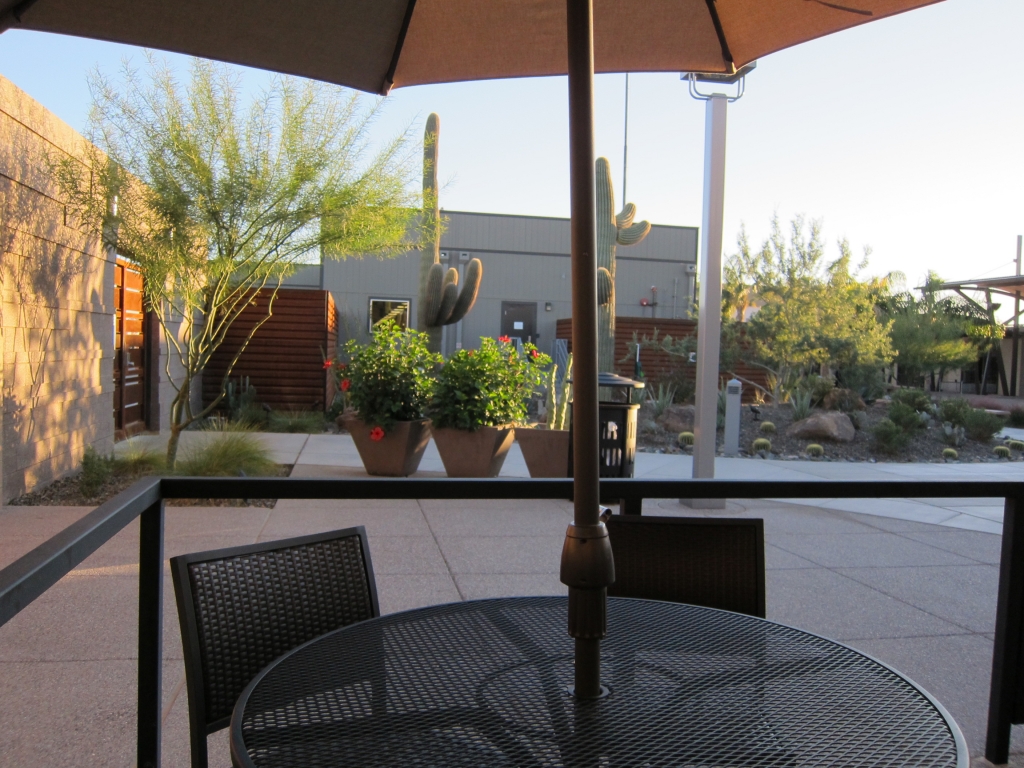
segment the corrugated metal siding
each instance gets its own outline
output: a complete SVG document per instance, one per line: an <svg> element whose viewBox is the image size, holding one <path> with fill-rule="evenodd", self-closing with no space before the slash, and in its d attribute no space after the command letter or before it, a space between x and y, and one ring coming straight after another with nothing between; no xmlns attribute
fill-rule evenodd
<svg viewBox="0 0 1024 768"><path fill-rule="evenodd" d="M337 315L333 299L328 291L281 288L274 301L272 315L258 330L235 366L231 377L234 381L247 376L257 391L258 401L269 405L276 410L322 410L334 400L333 379L323 368L322 352L331 355L337 344ZM232 325L225 340L203 373L203 398L206 405L216 398L225 371L235 353L256 323L265 316L272 291L265 288Z"/></svg>
<svg viewBox="0 0 1024 768"><path fill-rule="evenodd" d="M629 354L629 345L632 341L635 333L637 338L652 337L656 329L661 337L669 335L675 338L686 338L697 334L697 322L690 320L682 320L623 317L616 316L615 351L616 367L614 372L624 376L633 376L634 365L631 360L624 360ZM682 364L678 359L661 350L641 349L640 358L645 377L650 382L657 382L667 376L682 365L688 378L695 381L696 365ZM741 378L767 388L767 371L746 362L742 362L732 371ZM571 352L572 318L557 321L557 339L568 339L568 347ZM747 384L743 387L743 402L753 401L755 389ZM722 376L723 382L729 377Z"/></svg>

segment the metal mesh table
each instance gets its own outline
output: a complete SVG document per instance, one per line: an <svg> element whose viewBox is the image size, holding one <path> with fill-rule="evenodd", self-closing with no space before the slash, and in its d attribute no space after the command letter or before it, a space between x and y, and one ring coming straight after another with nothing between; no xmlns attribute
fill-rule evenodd
<svg viewBox="0 0 1024 768"><path fill-rule="evenodd" d="M566 599L553 597L496 599L437 606L373 619L325 635L278 659L253 680L236 705L231 726L231 757L237 767L396 766L703 766L891 768L967 767L969 757L958 727L937 702L897 672L849 648L805 632L749 616L687 605L628 599L609 599L608 638L603 643L603 679L612 693L599 701L579 702L564 692L573 679L571 639L566 635Z"/></svg>

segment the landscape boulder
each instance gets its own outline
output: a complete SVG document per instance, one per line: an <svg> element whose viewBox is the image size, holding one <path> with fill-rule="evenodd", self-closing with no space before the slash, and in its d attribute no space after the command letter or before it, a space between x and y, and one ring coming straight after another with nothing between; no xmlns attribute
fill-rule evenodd
<svg viewBox="0 0 1024 768"><path fill-rule="evenodd" d="M834 442L852 442L855 437L856 431L850 418L846 414L836 411L817 411L807 418L792 424L786 431L786 435L790 437L813 440L826 440Z"/></svg>
<svg viewBox="0 0 1024 768"><path fill-rule="evenodd" d="M660 426L667 431L674 434L685 431L692 431L694 426L695 414L695 405L676 405L674 404L667 407L657 421Z"/></svg>

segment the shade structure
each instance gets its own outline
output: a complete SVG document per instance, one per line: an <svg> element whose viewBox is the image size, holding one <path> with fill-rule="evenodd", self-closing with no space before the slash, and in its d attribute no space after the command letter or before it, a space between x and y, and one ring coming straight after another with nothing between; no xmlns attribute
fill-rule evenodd
<svg viewBox="0 0 1024 768"><path fill-rule="evenodd" d="M605 632L606 588L614 579L611 551L599 511L597 368L597 302L593 116L593 76L595 72L690 71L727 74L769 53L844 29L931 4L938 0L478 0L59 0L0 0L0 31L13 27L101 39L184 53L326 81L374 93L386 93L399 86L514 77L568 75L569 85L574 382L574 522L566 533L560 578L569 588L569 632L576 640L575 694L582 699L601 696L599 643Z"/></svg>
<svg viewBox="0 0 1024 768"><path fill-rule="evenodd" d="M185 53L322 80L374 93L385 93L393 86L530 76L567 74L566 0L242 0L0 0L0 25L101 39ZM723 73L795 44L932 3L936 0L593 0L595 72L693 71Z"/></svg>

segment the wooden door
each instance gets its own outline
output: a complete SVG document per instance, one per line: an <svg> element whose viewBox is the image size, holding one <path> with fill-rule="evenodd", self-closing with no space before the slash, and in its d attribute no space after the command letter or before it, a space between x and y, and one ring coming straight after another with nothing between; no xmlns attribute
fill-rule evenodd
<svg viewBox="0 0 1024 768"><path fill-rule="evenodd" d="M114 369L114 417L117 437L126 437L146 429L145 332L142 275L133 264L119 257L115 269L115 346Z"/></svg>

